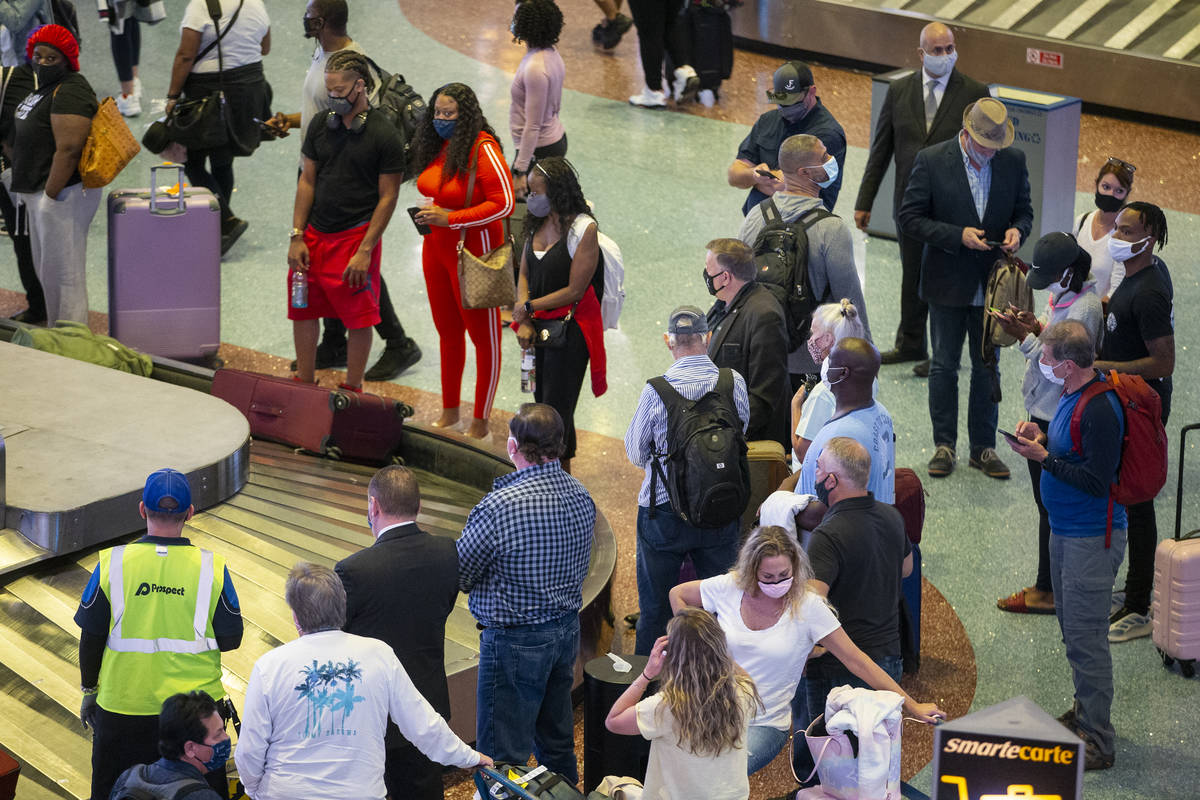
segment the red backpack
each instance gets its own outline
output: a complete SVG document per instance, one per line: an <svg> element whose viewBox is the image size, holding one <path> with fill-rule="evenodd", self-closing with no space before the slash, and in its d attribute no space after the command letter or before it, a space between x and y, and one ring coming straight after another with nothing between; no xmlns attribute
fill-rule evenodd
<svg viewBox="0 0 1200 800"><path fill-rule="evenodd" d="M1142 377L1113 370L1101 376L1103 380L1090 383L1084 390L1074 409L1070 422L1070 430L1073 451L1081 453L1081 417L1088 402L1093 398L1111 391L1116 392L1124 417L1124 431L1117 477L1110 487L1106 547L1110 544L1113 502L1126 506L1153 500L1165 484L1167 475L1167 436L1161 417L1161 399Z"/></svg>

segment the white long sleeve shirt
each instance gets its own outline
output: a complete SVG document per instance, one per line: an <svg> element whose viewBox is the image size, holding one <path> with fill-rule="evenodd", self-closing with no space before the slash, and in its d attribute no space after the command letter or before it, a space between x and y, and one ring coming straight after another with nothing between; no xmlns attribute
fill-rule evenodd
<svg viewBox="0 0 1200 800"><path fill-rule="evenodd" d="M384 798L385 732L389 714L405 737L434 762L465 768L478 764L478 754L454 734L445 721L417 691L391 648L381 641L334 630L308 634L261 657L254 666L247 689L241 735L235 754L238 771L248 796L256 800L291 800L302 797L341 798Z"/></svg>

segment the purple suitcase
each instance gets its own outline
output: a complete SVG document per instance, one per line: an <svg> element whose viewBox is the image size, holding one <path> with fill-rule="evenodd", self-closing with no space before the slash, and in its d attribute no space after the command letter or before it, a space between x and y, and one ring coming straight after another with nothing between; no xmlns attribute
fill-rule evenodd
<svg viewBox="0 0 1200 800"><path fill-rule="evenodd" d="M178 197L168 195L166 188L158 188L158 169L177 170L180 186L185 176L181 165L152 166L150 189L113 191L108 196L108 246L109 334L129 346L146 353L183 360L206 360L215 355L220 343L220 213L216 198L208 189L189 187Z"/></svg>
<svg viewBox="0 0 1200 800"><path fill-rule="evenodd" d="M1154 564L1154 590L1152 604L1153 629L1152 637L1165 666L1169 668L1177 660L1184 676L1190 678L1195 675L1195 660L1200 658L1200 541L1198 529L1181 535L1183 484L1183 471L1186 438L1189 432L1200 428L1200 423L1183 426L1180 435L1180 449L1175 532L1174 538L1162 541L1157 545Z"/></svg>

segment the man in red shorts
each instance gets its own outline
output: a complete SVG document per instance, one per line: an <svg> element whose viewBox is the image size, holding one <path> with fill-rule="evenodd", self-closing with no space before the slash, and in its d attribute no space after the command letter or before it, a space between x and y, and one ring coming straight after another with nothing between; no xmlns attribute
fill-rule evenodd
<svg viewBox="0 0 1200 800"><path fill-rule="evenodd" d="M288 316L293 322L297 364L296 380L313 383L320 317L338 317L348 329L347 378L339 388L361 391L372 336L371 327L379 322L380 240L396 206L405 163L401 137L384 114L369 107L368 96L374 81L363 54L343 49L328 56L324 78L332 110L315 116L309 124L302 147L302 172L297 186L288 258L289 270L306 272L308 283L307 307L297 308L289 304Z"/></svg>

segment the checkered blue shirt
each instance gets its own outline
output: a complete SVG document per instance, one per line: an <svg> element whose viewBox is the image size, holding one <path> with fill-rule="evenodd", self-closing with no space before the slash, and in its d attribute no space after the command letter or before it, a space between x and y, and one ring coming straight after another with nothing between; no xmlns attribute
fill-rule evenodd
<svg viewBox="0 0 1200 800"><path fill-rule="evenodd" d="M979 219L983 220L986 209L992 176L990 159L981 169L976 170L972 163L960 135L958 141L962 155L965 170L974 203Z"/></svg>
<svg viewBox="0 0 1200 800"><path fill-rule="evenodd" d="M582 605L582 585L588 569L596 515L595 505L587 490L556 461L530 466L496 479L491 490L470 513L461 537L457 540L460 590L469 593L468 606L473 616L486 627L503 627L544 622L579 611Z"/></svg>

